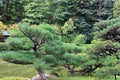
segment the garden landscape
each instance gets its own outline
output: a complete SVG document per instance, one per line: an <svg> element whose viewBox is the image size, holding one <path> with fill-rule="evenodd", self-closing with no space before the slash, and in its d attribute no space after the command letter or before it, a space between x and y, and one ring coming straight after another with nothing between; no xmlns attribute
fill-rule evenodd
<svg viewBox="0 0 120 80"><path fill-rule="evenodd" d="M0 0L0 80L120 80L120 0Z"/></svg>

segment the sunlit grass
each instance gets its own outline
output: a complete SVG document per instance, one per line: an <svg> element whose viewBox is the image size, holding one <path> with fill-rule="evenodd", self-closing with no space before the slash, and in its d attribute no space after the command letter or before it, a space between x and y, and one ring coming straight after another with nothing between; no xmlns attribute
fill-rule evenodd
<svg viewBox="0 0 120 80"><path fill-rule="evenodd" d="M4 61L0 60L0 77L4 77L15 76L23 77L27 77L31 78L33 76L37 74L37 73L33 66L31 65L23 65L15 64Z"/></svg>
<svg viewBox="0 0 120 80"><path fill-rule="evenodd" d="M3 77L5 78L0 78L0 80L31 80L29 78L17 77Z"/></svg>
<svg viewBox="0 0 120 80"><path fill-rule="evenodd" d="M95 80L95 78L91 77L61 77L52 79L50 80Z"/></svg>
<svg viewBox="0 0 120 80"><path fill-rule="evenodd" d="M114 77L108 78L100 79L93 77L84 77L80 76L82 77L62 77L51 79L49 80L115 80ZM118 76L117 75L117 80L120 80L120 77Z"/></svg>

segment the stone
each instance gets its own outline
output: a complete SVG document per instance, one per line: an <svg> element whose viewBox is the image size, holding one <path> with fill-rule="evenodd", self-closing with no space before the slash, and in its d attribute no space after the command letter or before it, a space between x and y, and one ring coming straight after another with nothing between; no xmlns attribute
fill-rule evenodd
<svg viewBox="0 0 120 80"><path fill-rule="evenodd" d="M38 75L34 76L33 76L31 80L41 80L41 77ZM44 75L48 78L55 78L57 76L53 75L50 75L46 74Z"/></svg>
<svg viewBox="0 0 120 80"><path fill-rule="evenodd" d="M41 77L38 75L34 76L33 76L31 80L41 80Z"/></svg>

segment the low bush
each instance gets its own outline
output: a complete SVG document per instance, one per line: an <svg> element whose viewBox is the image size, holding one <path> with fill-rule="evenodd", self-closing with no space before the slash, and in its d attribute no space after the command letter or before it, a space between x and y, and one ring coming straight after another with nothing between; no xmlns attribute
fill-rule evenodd
<svg viewBox="0 0 120 80"><path fill-rule="evenodd" d="M32 63L32 58L34 57L32 53L33 52L29 52L17 51L11 51L7 52L2 52L0 56L3 60L14 63L19 64L28 64Z"/></svg>
<svg viewBox="0 0 120 80"><path fill-rule="evenodd" d="M0 51L10 50L9 49L9 48L7 44L5 43L0 43Z"/></svg>

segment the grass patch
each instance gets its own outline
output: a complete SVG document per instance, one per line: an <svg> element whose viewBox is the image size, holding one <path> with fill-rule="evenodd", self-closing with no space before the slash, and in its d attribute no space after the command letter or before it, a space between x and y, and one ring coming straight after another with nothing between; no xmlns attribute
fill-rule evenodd
<svg viewBox="0 0 120 80"><path fill-rule="evenodd" d="M0 80L31 80L29 78L17 77L7 77L3 78L0 78Z"/></svg>
<svg viewBox="0 0 120 80"><path fill-rule="evenodd" d="M16 76L21 77L26 77L30 78L34 76L35 75L37 75L37 73L33 66L31 65L22 65L10 63L2 60L0 60L0 76L1 78L4 77Z"/></svg>
<svg viewBox="0 0 120 80"><path fill-rule="evenodd" d="M98 79L94 77L85 77L81 76L79 77L62 77L51 79L49 80L115 80L114 77L109 78L105 79ZM120 77L118 75L117 80L120 80Z"/></svg>
<svg viewBox="0 0 120 80"><path fill-rule="evenodd" d="M94 79L97 80L115 80L114 76L109 77L111 78L107 78L101 79L103 78L99 79ZM120 76L117 76L117 80L120 80Z"/></svg>
<svg viewBox="0 0 120 80"><path fill-rule="evenodd" d="M52 79L50 80L95 80L95 78L93 77L61 77Z"/></svg>

